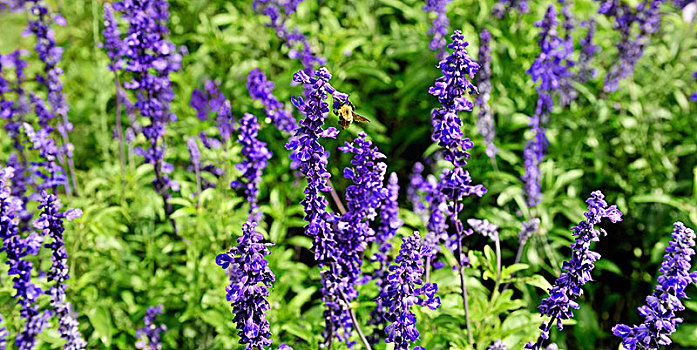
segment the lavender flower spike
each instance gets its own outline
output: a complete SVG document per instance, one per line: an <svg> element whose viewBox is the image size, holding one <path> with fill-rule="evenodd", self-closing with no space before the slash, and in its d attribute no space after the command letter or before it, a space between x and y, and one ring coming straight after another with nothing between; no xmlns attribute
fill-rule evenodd
<svg viewBox="0 0 697 350"><path fill-rule="evenodd" d="M646 320L640 325L631 327L620 323L613 328L613 334L622 338L622 345L629 350L657 350L662 346L669 346L672 342L669 336L676 331L678 324L684 320L676 316L676 312L686 309L679 299L688 297L685 292L686 287L691 283L697 284L697 272L690 273L692 255L695 255L695 232L680 222L676 222L671 235L673 239L668 245L660 270L661 274L658 278L658 282L652 294L646 298L647 305L639 307L638 311Z"/></svg>
<svg viewBox="0 0 697 350"><path fill-rule="evenodd" d="M427 35L433 35L433 37L429 44L429 48L433 51L438 51L436 58L440 60L444 59L448 54L445 49L446 45L446 36L448 32L449 21L447 15L447 4L451 2L451 0L426 0L426 5L422 8L426 12L431 12L436 14L436 18L433 20L432 25L429 29Z"/></svg>
<svg viewBox="0 0 697 350"><path fill-rule="evenodd" d="M231 182L231 188L244 188L247 200L250 204L250 216L255 216L255 220L260 220L260 212L257 211L258 206L257 204L258 188L261 181L261 175L267 164L267 160L272 156L265 143L257 139L257 133L259 129L256 116L246 113L240 121L239 132L239 142L242 146L242 152L245 156L245 160L234 167L243 172L242 179Z"/></svg>
<svg viewBox="0 0 697 350"><path fill-rule="evenodd" d="M408 350L410 343L418 339L419 333L416 327L416 315L409 309L414 305L426 306L432 310L436 310L440 305L440 298L434 294L439 290L435 283L424 283L421 278L424 272L423 263L424 256L428 253L428 248L421 245L421 237L417 231L411 235L403 238L403 243L393 265L389 267L390 273L387 279L387 287L379 297L386 308L385 317L390 324L386 327L387 337L386 342L395 343L395 349L402 350Z"/></svg>
<svg viewBox="0 0 697 350"><path fill-rule="evenodd" d="M247 79L247 87L252 98L261 102L268 117L279 130L284 133L289 134L293 132L297 126L297 122L293 117L290 111L286 110L281 102L279 102L273 94L274 83L267 80L264 74L258 67L249 72Z"/></svg>
<svg viewBox="0 0 697 350"><path fill-rule="evenodd" d="M493 344L488 347L488 350L507 350L507 346L499 339L497 339Z"/></svg>
<svg viewBox="0 0 697 350"><path fill-rule="evenodd" d="M237 325L238 333L240 337L239 344L246 344L246 350L265 349L271 345L272 341L269 322L266 318L266 312L271 308L266 298L269 296L269 289L276 279L264 256L270 254L269 248L272 244L263 242L263 235L256 231L257 222L248 220L242 227L242 236L238 239L239 245L230 249L227 254L219 254L216 258L216 263L224 269L230 268L230 284L226 289L227 293L226 300L232 304L233 320Z"/></svg>
<svg viewBox="0 0 697 350"><path fill-rule="evenodd" d="M9 267L8 275L13 277L13 287L16 292L14 297L21 308L20 317L26 320L22 331L16 335L15 345L21 350L32 350L36 343L36 338L48 324L48 319L51 315L50 311L46 310L42 313L36 303L38 296L44 294L43 290L31 282L31 274L33 267L33 263L25 257L31 255L37 255L44 238L34 232L23 239L20 234L19 227L20 220L19 214L22 209L21 199L11 196L10 182L14 176L14 168L1 168L0 173L0 237L2 244L0 251L6 254L6 263Z"/></svg>
<svg viewBox="0 0 697 350"><path fill-rule="evenodd" d="M136 330L136 337L138 340L135 345L136 349L153 350L159 350L162 348L161 339L161 333L166 332L167 328L164 324L157 326L155 322L157 316L162 314L164 309L163 305L159 305L156 307L149 307L146 311L144 319L145 327Z"/></svg>
<svg viewBox="0 0 697 350"><path fill-rule="evenodd" d="M7 342L7 338L9 335L9 333L7 329L3 324L1 327L0 325L0 350L5 350ZM0 315L0 323L4 322L2 315Z"/></svg>
<svg viewBox="0 0 697 350"><path fill-rule="evenodd" d="M495 159L495 155L498 151L494 144L495 130L494 122L489 103L489 100L492 87L490 80L491 74L491 57L490 50L491 34L484 28L480 34L479 62L480 67L477 78L477 86L479 95L475 102L479 109L477 124L478 131L483 137L487 147L485 152L493 162Z"/></svg>
<svg viewBox="0 0 697 350"><path fill-rule="evenodd" d="M615 223L622 220L622 214L615 205L609 206L604 199L604 195L599 191L594 191L586 201L588 209L584 214L587 220L583 220L576 226L572 228L572 235L576 237L575 242L571 244L572 254L571 258L562 265L562 273L548 292L550 296L544 299L538 309L542 316L550 316L550 320L545 322L540 326L541 334L537 341L526 344L525 348L537 350L541 349L543 342L548 339L551 328L555 322L558 329L563 330L562 321L573 317L572 307L578 310L579 306L574 300L583 294L582 286L587 282L592 280L591 273L594 268L594 262L600 259L600 255L590 250L591 242L599 240L599 234L605 231L596 229L595 225L600 223L604 217Z"/></svg>
<svg viewBox="0 0 697 350"><path fill-rule="evenodd" d="M79 209L69 209L64 212L59 212L62 203L55 195L42 191L42 199L38 208L42 211L39 217L33 223L34 228L38 230L42 236L52 237L52 242L43 246L51 250L52 255L51 259L52 263L48 273L48 281L56 283L48 290L51 297L50 305L58 319L58 331L61 337L66 340L64 349L86 349L87 344L83 339L78 329L78 322L71 312L70 303L66 302L65 290L67 286L64 282L69 279L67 262L68 258L63 239L63 220L71 221L80 217L83 212Z"/></svg>

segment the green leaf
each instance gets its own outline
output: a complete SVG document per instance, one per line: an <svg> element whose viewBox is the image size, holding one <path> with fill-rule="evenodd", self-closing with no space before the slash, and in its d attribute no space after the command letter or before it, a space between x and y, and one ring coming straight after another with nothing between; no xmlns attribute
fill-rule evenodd
<svg viewBox="0 0 697 350"><path fill-rule="evenodd" d="M95 305L88 309L87 314L90 323L94 329L102 343L107 347L110 347L112 339L112 329L113 327L110 312L103 306L97 306Z"/></svg>

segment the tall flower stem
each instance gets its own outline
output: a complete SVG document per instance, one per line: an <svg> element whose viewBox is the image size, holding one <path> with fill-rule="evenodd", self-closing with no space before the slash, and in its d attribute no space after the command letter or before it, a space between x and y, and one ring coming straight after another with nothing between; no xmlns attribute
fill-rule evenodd
<svg viewBox="0 0 697 350"><path fill-rule="evenodd" d="M115 119L117 135L119 142L120 167L121 173L122 185L126 178L125 171L126 167L125 152L125 147L122 127L121 118L121 104L120 83L116 71L114 71L114 82L116 91L115 112Z"/></svg>
<svg viewBox="0 0 697 350"><path fill-rule="evenodd" d="M468 299L468 295L464 273L465 265L462 257L464 256L463 250L462 239L462 225L456 225L458 231L457 236L457 248L459 256L458 261L459 273L461 288L461 294L463 301L463 307L464 311L467 330L468 338L468 344L470 345L474 344L474 340L472 332L471 321L469 315Z"/></svg>
<svg viewBox="0 0 697 350"><path fill-rule="evenodd" d="M354 311L351 307L345 295L342 290L341 295L342 301L344 302L349 312L353 325L353 326L366 350L373 350L369 342L365 336L361 328L357 319Z"/></svg>
<svg viewBox="0 0 697 350"><path fill-rule="evenodd" d="M331 180L332 179L327 179L327 181L330 187L330 191L332 198L337 206L342 216L343 215L347 212L347 211L343 203L335 189L335 188Z"/></svg>
<svg viewBox="0 0 697 350"><path fill-rule="evenodd" d="M501 254L500 241L498 235L497 236L495 240L496 260L496 288L494 289L498 290L498 286L500 285L501 279L501 271L502 267L501 260Z"/></svg>

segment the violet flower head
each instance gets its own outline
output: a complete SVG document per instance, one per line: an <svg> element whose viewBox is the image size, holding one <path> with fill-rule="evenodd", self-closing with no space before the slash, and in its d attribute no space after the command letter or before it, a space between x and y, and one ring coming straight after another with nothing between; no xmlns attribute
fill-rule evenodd
<svg viewBox="0 0 697 350"><path fill-rule="evenodd" d="M31 1L29 0L0 0L0 11L4 10L8 10L13 12L17 12L23 10L27 2Z"/></svg>
<svg viewBox="0 0 697 350"><path fill-rule="evenodd" d="M693 101L697 101L697 91L695 91L690 97L691 100ZM697 79L697 72L694 72L693 74L693 78Z"/></svg>
<svg viewBox="0 0 697 350"><path fill-rule="evenodd" d="M259 349L266 349L272 342L269 323L266 317L266 313L270 308L267 298L269 294L269 289L275 281L275 277L264 256L270 254L269 248L272 244L263 242L263 235L256 231L257 221L248 221L242 225L242 234L238 241L238 246L231 248L228 253L220 254L216 257L216 263L224 269L230 268L230 284L226 288L227 293L226 300L231 303L234 316L233 321L237 324L238 334L240 338L239 344L248 344L244 347L248 350Z"/></svg>
<svg viewBox="0 0 697 350"><path fill-rule="evenodd" d="M499 19L503 19L507 13L511 12L514 10L520 14L524 14L530 12L530 9L527 0L501 0L492 7L492 14Z"/></svg>
<svg viewBox="0 0 697 350"><path fill-rule="evenodd" d="M121 12L121 17L130 23L125 39L124 60L125 70L132 73L131 79L123 84L125 89L134 91L137 99L135 106L143 117L148 119L150 123L142 128L142 132L149 142L149 147L145 149L137 148L136 153L144 157L145 163L152 165L155 172L154 186L157 193L161 195L165 204L165 211L167 218L172 213L172 204L167 201L171 197L170 190L179 191L178 182L171 180L167 174L172 172L174 166L164 161L166 148L164 137L167 124L177 120L176 115L170 111L170 104L174 97L169 76L171 72L179 70L181 59L175 45L165 39L168 32L166 25L169 19L168 5L166 1L158 0L139 1L131 0L123 0L113 4L114 10Z"/></svg>
<svg viewBox="0 0 697 350"><path fill-rule="evenodd" d="M244 189L247 201L250 205L250 218L259 221L262 214L258 210L258 200L259 186L263 172L267 165L267 161L271 158L272 154L268 149L265 143L257 139L257 135L259 128L256 116L246 113L240 121L238 142L243 146L241 151L244 156L244 160L240 163L235 165L235 168L242 172L240 178L231 182L230 186L234 189Z"/></svg>
<svg viewBox="0 0 697 350"><path fill-rule="evenodd" d="M605 231L594 227L604 219L609 219L613 224L622 220L622 214L615 205L609 206L604 199L604 195L599 191L594 191L586 201L588 209L584 214L586 220L581 221L578 225L572 228L572 234L575 238L575 242L571 244L572 254L570 260L564 262L562 266L562 273L549 291L549 296L543 300L538 308L542 316L549 316L551 320L543 322L540 328L542 332L536 343L531 341L524 348L539 350L542 346L543 342L549 338L549 333L555 322L558 329L563 330L562 321L573 317L572 309L578 309L579 305L574 300L583 295L582 285L592 280L591 273L594 268L594 262L600 259L600 255L590 250L591 242L599 240L599 234Z"/></svg>
<svg viewBox="0 0 697 350"><path fill-rule="evenodd" d="M491 238L493 240L498 240L498 226L491 223L485 219L479 219L471 218L466 221L471 228L472 226L473 231L485 237Z"/></svg>
<svg viewBox="0 0 697 350"><path fill-rule="evenodd" d="M50 134L51 127L42 128L35 131L28 123L24 123L23 126L28 139L31 143L30 149L38 151L42 161L32 162L33 174L44 181L36 186L41 190L52 188L54 189L67 183L67 178L63 169L57 162L59 154L58 148L55 143ZM36 104L37 115L46 110L40 109L41 104Z"/></svg>
<svg viewBox="0 0 697 350"><path fill-rule="evenodd" d="M534 218L522 223L522 228L519 234L519 238L520 244L524 244L532 235L539 230L540 222L540 218Z"/></svg>
<svg viewBox="0 0 697 350"><path fill-rule="evenodd" d="M51 296L50 305L53 311L54 315L58 317L58 331L61 337L66 340L63 348L70 349L86 349L87 344L78 330L78 322L72 313L70 303L66 301L65 291L67 286L64 282L71 277L68 274L69 268L67 264L68 256L65 246L63 235L64 229L63 224L64 220L71 221L82 216L82 211L78 209L69 209L63 212L58 211L62 206L59 199L53 194L48 194L45 190L41 193L42 198L38 207L41 212L40 217L33 221L33 226L42 236L52 238L51 242L43 246L51 250L51 265L47 276L49 282L54 282L47 293Z"/></svg>
<svg viewBox="0 0 697 350"><path fill-rule="evenodd" d="M695 232L680 222L676 222L671 235L673 239L668 245L660 270L661 274L652 294L646 298L647 304L638 308L639 313L646 319L641 325L631 327L623 324L616 325L612 330L615 335L622 338L622 344L628 350L646 349L658 350L661 346L669 346L672 342L669 336L676 331L678 324L684 322L682 318L677 317L676 313L686 309L680 299L687 298L685 290L691 283L697 284L697 272L690 272L691 266L691 259L695 252Z"/></svg>
<svg viewBox="0 0 697 350"><path fill-rule="evenodd" d="M506 345L499 339L497 339L493 344L488 347L488 350L508 350Z"/></svg>
<svg viewBox="0 0 697 350"><path fill-rule="evenodd" d="M418 215L424 223L428 222L429 216L429 204L434 191L437 186L437 181L433 175L429 175L425 177L422 175L423 169L423 165L417 161L414 165L412 174L410 176L410 182L407 191L407 200L412 203L414 213Z"/></svg>
<svg viewBox="0 0 697 350"><path fill-rule="evenodd" d="M161 333L166 332L167 328L164 324L158 326L156 323L156 318L163 313L164 309L163 305L159 305L156 307L152 306L147 309L144 318L145 327L136 330L136 337L138 340L135 345L136 349L150 350L158 350L162 349L161 338Z"/></svg>
<svg viewBox="0 0 697 350"><path fill-rule="evenodd" d="M7 342L7 338L9 335L9 333L5 325L0 325L0 350L5 350ZM0 317L0 324L4 323L4 319L1 314Z"/></svg>
<svg viewBox="0 0 697 350"><path fill-rule="evenodd" d="M118 22L115 17L111 3L106 2L103 6L103 11L104 29L102 33L104 41L101 45L106 51L107 55L112 62L106 67L112 71L120 71L123 67L123 62L122 58L125 48L121 39L121 34L118 27Z"/></svg>
<svg viewBox="0 0 697 350"><path fill-rule="evenodd" d="M284 133L289 134L293 132L297 126L297 122L293 117L291 111L285 109L283 104L277 100L273 93L274 83L265 79L267 78L260 69L256 68L249 72L247 79L247 87L252 98L261 102L268 117L279 130Z"/></svg>
<svg viewBox="0 0 697 350"><path fill-rule="evenodd" d="M446 46L446 35L450 32L448 31L449 21L447 15L447 4L451 2L451 0L426 0L426 4L423 8L424 11L430 13L435 13L436 17L432 22L432 24L427 33L427 35L434 35L429 44L429 48L433 51L438 51L436 58L440 60L444 59L448 54L445 48Z"/></svg>
<svg viewBox="0 0 697 350"><path fill-rule="evenodd" d="M376 243L378 246L378 250L371 258L371 262L377 262L379 265L374 271L372 278L376 283L379 288L380 294L387 288L387 282L389 259L389 254L392 249L392 241L398 229L403 225L403 221L399 219L398 196L399 191L398 178L396 173L391 173L387 187L388 195L383 202L380 208L380 214L381 222L376 237ZM370 316L369 325L373 325L375 328L369 340L372 344L377 344L384 336L384 329L381 328L386 324L385 313L386 309L382 303L382 299L378 298L376 307L371 311Z"/></svg>
<svg viewBox="0 0 697 350"><path fill-rule="evenodd" d="M35 50L44 64L43 70L43 74L37 74L36 79L39 83L45 86L47 90L48 103L51 107L52 114L61 118L56 125L56 129L62 137L63 141L63 145L58 148L61 157L66 156L71 163L73 147L69 140L68 133L72 131L73 127L68 118L69 105L62 90L63 86L60 77L64 72L58 65L62 58L63 48L56 45L54 30L50 26L51 22L65 27L65 19L59 14L55 14L51 15L47 6L39 0L32 0L34 4L31 9L33 17L29 22L27 31L33 34L36 39Z"/></svg>
<svg viewBox="0 0 697 350"><path fill-rule="evenodd" d="M404 350L409 349L410 343L418 339L419 333L416 327L416 315L410 310L413 305L427 306L430 310L436 310L440 305L440 298L434 294L438 291L438 286L434 283L424 283L421 278L424 272L423 262L424 256L428 253L428 249L421 244L421 237L417 231L411 235L403 238L403 242L399 254L389 269L390 273L387 278L387 287L382 292L379 298L386 309L385 318L390 323L385 330L387 334L386 342L395 343L395 349Z"/></svg>
<svg viewBox="0 0 697 350"><path fill-rule="evenodd" d="M601 50L600 46L593 44L593 40L596 30L596 24L594 18L581 23L581 27L587 28L586 36L582 37L580 40L581 49L579 54L579 58L577 63L578 71L574 76L575 80L581 83L584 83L595 77L595 69L591 67L591 63L596 54Z"/></svg>
<svg viewBox="0 0 697 350"><path fill-rule="evenodd" d="M490 43L492 38L490 33L484 28L480 33L480 39L479 58L478 63L480 66L477 77L477 87L479 95L475 102L479 109L477 120L477 129L482 136L486 144L486 153L493 161L498 150L494 144L495 132L495 126L489 102L492 86L490 81L491 75L491 52Z"/></svg>
<svg viewBox="0 0 697 350"><path fill-rule="evenodd" d="M0 251L5 253L9 276L17 276L12 279L15 292L14 297L20 307L20 317L25 319L24 327L16 336L15 344L18 349L27 350L33 349L36 343L36 338L48 324L48 320L51 316L51 312L47 310L40 312L37 302L37 297L45 293L42 289L32 283L31 278L33 263L27 257L38 253L44 238L36 233L29 234L25 239L21 236L19 228L20 220L19 215L22 209L22 204L21 200L11 195L10 183L14 175L14 169L7 167L0 169L0 237L2 244Z"/></svg>
<svg viewBox="0 0 697 350"><path fill-rule="evenodd" d="M235 130L234 125L237 122L231 112L231 106L230 102L219 89L220 82L209 80L204 83L204 89L193 89L189 105L197 111L197 117L201 120L207 120L210 113L214 113L216 125L219 131L222 141L225 143L230 140L232 132Z"/></svg>

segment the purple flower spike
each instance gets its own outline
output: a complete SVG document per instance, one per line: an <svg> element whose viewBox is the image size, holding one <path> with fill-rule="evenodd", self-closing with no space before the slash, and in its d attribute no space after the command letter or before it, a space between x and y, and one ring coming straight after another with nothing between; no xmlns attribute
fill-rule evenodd
<svg viewBox="0 0 697 350"><path fill-rule="evenodd" d="M451 0L426 0L426 5L422 8L426 12L436 14L436 18L433 20L432 25L428 30L427 35L433 35L433 37L429 44L429 48L433 51L438 51L436 58L440 60L444 59L448 54L445 48L446 46L446 37L449 32L448 30L449 22L447 15L447 4L451 2Z"/></svg>
<svg viewBox="0 0 697 350"><path fill-rule="evenodd" d="M529 6L526 0L501 0L492 7L492 14L499 19L503 19L507 13L511 12L514 10L520 14L524 14L530 12Z"/></svg>
<svg viewBox="0 0 697 350"><path fill-rule="evenodd" d="M499 339L497 339L493 344L488 347L488 350L507 350L507 346Z"/></svg>
<svg viewBox="0 0 697 350"><path fill-rule="evenodd" d="M581 221L578 225L572 228L572 234L575 238L575 243L571 243L572 257L562 265L562 273L549 291L549 297L545 298L538 308L542 316L549 316L550 320L545 322L540 326L541 334L537 341L526 344L525 348L539 350L542 346L543 342L548 339L551 328L555 323L559 330L563 329L562 321L573 317L572 309L578 309L579 305L573 300L583 295L582 286L587 282L592 280L591 273L594 268L594 262L600 259L600 255L590 250L591 242L599 240L600 233L605 231L596 229L595 225L600 223L605 218L614 223L622 221L622 214L615 205L609 206L604 199L604 195L599 191L595 191L587 201L588 209L584 214L586 220Z"/></svg>
<svg viewBox="0 0 697 350"><path fill-rule="evenodd" d="M67 264L68 256L64 243L63 236L64 229L63 224L64 220L72 221L82 215L82 211L78 209L69 209L64 212L58 212L62 205L59 199L53 194L42 191L42 199L38 208L42 211L39 217L33 222L33 226L42 236L51 238L53 242L43 245L51 250L52 255L51 259L52 263L47 276L49 282L56 282L47 292L51 297L50 305L53 310L54 315L58 317L58 331L61 337L66 340L64 349L86 349L87 344L83 339L78 329L78 321L72 313L70 303L66 301L65 291L67 286L64 282L71 277L67 274L69 269Z"/></svg>
<svg viewBox="0 0 697 350"><path fill-rule="evenodd" d="M180 69L181 57L174 44L166 40L169 15L167 1L159 0L138 1L134 0L124 0L113 3L113 9L121 13L121 17L130 24L124 39L123 59L124 69L131 73L131 79L123 84L125 89L134 91L137 100L134 105L143 117L149 119L149 124L142 127L142 132L149 142L149 146L145 149L139 148L135 150L137 154L143 156L145 163L152 165L155 173L153 184L156 191L163 199L167 219L171 222L175 235L178 235L175 221L171 217L173 210L170 191L179 191L179 183L170 179L168 174L173 170L173 166L165 161L166 144L165 139L166 127L168 123L176 121L176 115L170 111L170 104L174 97L169 74Z"/></svg>
<svg viewBox="0 0 697 350"><path fill-rule="evenodd" d="M264 256L270 254L269 248L272 244L263 242L263 235L256 231L257 222L249 221L243 224L242 235L238 240L238 246L231 248L228 253L218 255L215 262L224 269L230 268L230 284L226 288L227 293L226 300L231 303L234 316L233 320L236 324L240 338L239 344L247 344L245 350L265 349L272 344L269 322L266 318L266 312L271 308L266 298L269 296L269 289L276 279Z"/></svg>
<svg viewBox="0 0 697 350"><path fill-rule="evenodd" d="M5 350L7 342L7 338L9 335L9 333L6 327L7 326L1 325L0 328L0 350ZM0 323L4 322L2 315L0 315Z"/></svg>
<svg viewBox="0 0 697 350"><path fill-rule="evenodd" d="M375 270L371 280L375 280L381 294L387 287L387 282L389 259L389 254L392 249L392 245L391 241L394 237L398 229L403 225L403 221L399 219L398 200L399 187L397 173L391 173L387 187L388 192L388 196L381 205L380 212L381 224L376 236L376 244L378 244L378 252L374 253L371 258L371 262L377 262L379 265ZM379 343L384 337L384 329L382 328L386 323L385 313L386 309L382 303L382 299L378 298L376 307L371 311L370 316L369 325L373 325L375 328L369 340L373 345Z"/></svg>
<svg viewBox="0 0 697 350"><path fill-rule="evenodd" d="M308 91L306 100L294 97L291 100L304 116L294 134L286 145L287 149L293 151L292 160L298 164L300 171L306 178L305 198L301 202L305 212L305 233L313 239L313 250L317 261L321 269L323 301L326 307L324 311L325 327L323 334L323 343L331 342L333 334L343 341L351 335L350 320L341 301L343 298L341 284L347 283L338 280L339 276L336 270L336 261L339 255L333 226L338 225L339 218L335 214L331 214L326 211L328 204L324 193L332 190L327 180L332 176L326 169L328 153L319 141L324 137L335 137L338 132L335 128L323 129L324 120L329 112L329 105L325 100L332 94L335 104L348 99L348 95L337 91L330 85L331 73L323 66L311 77L301 70L294 74L293 79L296 83L302 83ZM339 331L340 326L344 328L343 333Z"/></svg>
<svg viewBox="0 0 697 350"><path fill-rule="evenodd" d="M639 313L646 319L641 325L631 327L620 323L613 328L613 334L622 338L622 343L625 348L631 350L657 350L662 346L669 346L672 342L669 336L676 331L678 324L683 322L683 319L676 316L677 311L683 311L685 307L679 299L687 297L684 289L691 283L697 284L697 272L690 272L691 266L691 259L695 252L695 232L680 222L676 222L671 236L673 240L669 242L660 270L661 274L652 294L646 298L647 304L638 308Z"/></svg>
<svg viewBox="0 0 697 350"><path fill-rule="evenodd" d="M136 337L138 340L135 345L136 349L153 350L158 350L162 349L161 338L161 333L166 332L167 328L164 324L157 326L156 321L157 316L162 314L164 310L163 304L156 307L149 307L146 312L144 318L145 327L136 330Z"/></svg>
<svg viewBox="0 0 697 350"><path fill-rule="evenodd" d="M416 315L409 309L414 305L425 306L432 310L436 310L440 305L440 298L434 294L438 291L438 286L434 283L424 283L421 278L424 272L423 263L424 257L428 252L428 248L421 245L421 237L417 231L411 235L403 238L403 243L393 265L389 269L390 273L387 278L387 287L382 292L379 298L386 309L385 318L390 323L385 330L387 334L386 342L395 343L395 349L408 350L411 342L418 340L419 333L416 327Z"/></svg>
<svg viewBox="0 0 697 350"><path fill-rule="evenodd" d="M249 72L247 79L247 87L252 98L261 102L268 117L279 130L287 134L292 133L297 127L297 123L289 110L285 109L282 103L278 101L273 94L274 83L265 79L267 78L260 69L256 68Z"/></svg>
<svg viewBox="0 0 697 350"><path fill-rule="evenodd" d="M250 218L258 222L261 218L261 212L258 211L257 198L259 191L259 186L263 172L267 165L267 160L271 158L272 154L268 149L265 143L257 139L257 135L259 128L256 116L246 113L240 121L238 142L242 145L242 153L245 157L242 163L236 164L235 167L243 173L240 179L231 182L231 188L236 189L244 189L247 201L250 203Z"/></svg>
<svg viewBox="0 0 697 350"><path fill-rule="evenodd" d="M40 312L39 307L36 303L38 296L44 294L43 290L31 282L31 275L34 263L25 258L31 255L36 255L43 241L43 237L35 233L30 234L26 238L22 238L19 228L20 220L19 215L22 209L22 200L12 196L10 183L14 176L14 168L1 168L0 173L0 237L2 244L0 251L5 253L9 276L17 276L12 279L15 292L14 297L20 307L20 317L26 320L23 329L16 336L15 344L18 349L27 350L33 349L36 343L36 338L48 324L48 320L51 316L51 312L47 310Z"/></svg>
<svg viewBox="0 0 697 350"><path fill-rule="evenodd" d="M493 117L489 103L489 100L492 87L490 80L491 74L491 57L490 50L491 34L484 28L480 34L479 62L480 68L477 77L477 87L479 95L475 102L479 109L477 124L478 131L482 135L487 147L486 153L493 161L498 150L494 144L495 128Z"/></svg>

